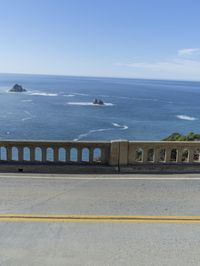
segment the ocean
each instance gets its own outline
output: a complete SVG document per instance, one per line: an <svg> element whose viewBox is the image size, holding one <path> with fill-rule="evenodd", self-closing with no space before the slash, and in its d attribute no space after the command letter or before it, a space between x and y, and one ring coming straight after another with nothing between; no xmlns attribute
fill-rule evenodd
<svg viewBox="0 0 200 266"><path fill-rule="evenodd" d="M30 75L0 74L0 104L1 108L0 117L0 138L4 140L12 139L55 140L112 140L116 139L139 140L160 140L174 132L185 134L192 131L200 133L200 82L153 80L112 78L76 77L64 76ZM12 93L8 91L16 83L20 84L28 91L21 93ZM96 98L103 100L105 104L102 106L96 106L91 103Z"/></svg>

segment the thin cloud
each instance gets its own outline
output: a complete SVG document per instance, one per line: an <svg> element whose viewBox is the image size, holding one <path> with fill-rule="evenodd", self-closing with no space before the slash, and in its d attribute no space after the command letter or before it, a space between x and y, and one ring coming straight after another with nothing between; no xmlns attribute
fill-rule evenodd
<svg viewBox="0 0 200 266"><path fill-rule="evenodd" d="M166 61L162 61L153 63L147 62L142 62L124 63L120 63L114 64L117 66L133 68L139 68L152 69L169 70L174 69L178 70L185 69L188 67L197 68L195 67L200 67L200 61L181 59L175 59L177 60ZM200 70L199 71L200 73Z"/></svg>
<svg viewBox="0 0 200 266"><path fill-rule="evenodd" d="M193 80L200 80L200 61L194 60L190 60L183 58L181 58L177 59L177 58L173 60L165 60L157 62L142 62L124 63L126 64L120 63L116 64L121 70L122 71L123 69L123 73L127 73L127 75L134 75L141 76L149 78L153 77L154 78L180 79Z"/></svg>
<svg viewBox="0 0 200 266"><path fill-rule="evenodd" d="M129 76L133 75L149 77L175 79L199 80L200 80L200 48L189 48L187 49L181 49L177 52L177 56L171 58L165 59L158 61L146 61L136 60L136 59L131 62L119 62L115 64L115 67L118 67L119 70Z"/></svg>
<svg viewBox="0 0 200 266"><path fill-rule="evenodd" d="M178 56L181 56L186 57L184 56L188 57L187 56L191 57L189 56L199 55L200 53L200 48L189 48L185 49L180 49L178 52Z"/></svg>

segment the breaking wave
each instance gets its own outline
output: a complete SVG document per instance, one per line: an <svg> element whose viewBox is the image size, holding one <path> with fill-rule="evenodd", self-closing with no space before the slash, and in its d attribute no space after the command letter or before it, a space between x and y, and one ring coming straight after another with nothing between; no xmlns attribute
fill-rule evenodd
<svg viewBox="0 0 200 266"><path fill-rule="evenodd" d="M109 103L105 103L102 105L94 104L91 102L69 102L66 104L70 105L83 106L98 106L102 107L107 106L112 106L115 104Z"/></svg>
<svg viewBox="0 0 200 266"><path fill-rule="evenodd" d="M192 121L199 119L197 118L185 115L176 115L176 117L182 120L185 120Z"/></svg>
<svg viewBox="0 0 200 266"><path fill-rule="evenodd" d="M120 130L124 130L128 129L128 126L124 125L121 125L117 123L112 123L112 125L120 129Z"/></svg>
<svg viewBox="0 0 200 266"><path fill-rule="evenodd" d="M59 95L56 93L52 93L38 92L29 92L26 94L33 96L43 96L54 97Z"/></svg>

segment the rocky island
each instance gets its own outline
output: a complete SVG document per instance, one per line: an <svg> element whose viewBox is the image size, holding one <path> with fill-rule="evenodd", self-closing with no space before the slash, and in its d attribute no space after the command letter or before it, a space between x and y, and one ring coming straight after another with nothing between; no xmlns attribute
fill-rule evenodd
<svg viewBox="0 0 200 266"><path fill-rule="evenodd" d="M104 102L100 99L94 99L93 104L96 105L104 105Z"/></svg>
<svg viewBox="0 0 200 266"><path fill-rule="evenodd" d="M24 92L27 90L25 89L21 86L22 85L17 84L16 84L8 91L11 92Z"/></svg>

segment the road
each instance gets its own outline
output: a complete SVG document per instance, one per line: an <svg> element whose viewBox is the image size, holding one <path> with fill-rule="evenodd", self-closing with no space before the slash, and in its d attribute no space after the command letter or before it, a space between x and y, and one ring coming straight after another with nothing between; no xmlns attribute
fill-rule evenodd
<svg viewBox="0 0 200 266"><path fill-rule="evenodd" d="M200 265L200 236L200 175L196 174L180 175L93 175L58 175L0 174L0 266L28 265L85 265L89 266L98 265L105 266L118 265Z"/></svg>

